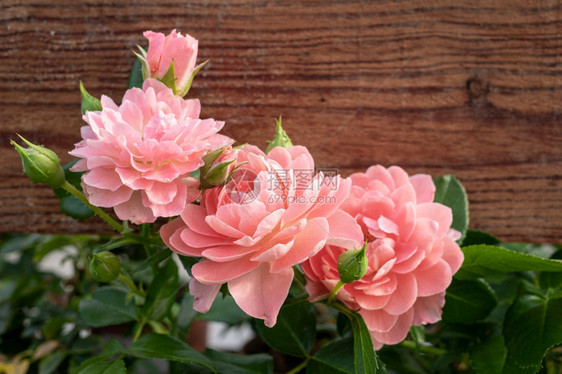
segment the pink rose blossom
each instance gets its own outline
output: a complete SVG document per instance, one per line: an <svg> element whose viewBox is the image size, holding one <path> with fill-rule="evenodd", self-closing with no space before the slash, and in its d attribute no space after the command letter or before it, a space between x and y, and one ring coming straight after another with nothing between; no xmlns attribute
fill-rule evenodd
<svg viewBox="0 0 562 374"><path fill-rule="evenodd" d="M195 297L194 309L205 313L210 307L222 284L227 283L229 291L238 305L252 317L264 319L267 326L275 325L279 310L287 296L294 275L292 266L301 263L318 252L327 243L340 245L346 248L359 245L363 237L360 227L349 214L338 209L350 191L352 181L336 177L332 179L326 178L320 173L314 175L314 162L308 150L300 145L289 148L274 147L267 155L254 146L246 146L238 153L238 162L245 162L226 185L205 191L201 199L201 205L188 205L179 218L163 226L160 232L164 242L179 255L202 257L201 261L193 266L190 290Z"/></svg>
<svg viewBox="0 0 562 374"><path fill-rule="evenodd" d="M148 64L150 77L160 79L166 74L172 62L174 62L174 66L175 78L177 79L176 84L180 92L188 84L191 75L195 69L196 61L198 50L198 41L194 38L187 34L183 35L175 30L172 30L170 34L166 36L162 33L156 33L152 31L145 31L143 35L149 40L149 46L146 57L146 61Z"/></svg>
<svg viewBox="0 0 562 374"><path fill-rule="evenodd" d="M69 153L81 159L73 166L73 171L86 171L82 178L83 189L91 204L101 207L113 207L118 218L138 223L154 222L157 217L170 217L180 214L186 205L196 199L200 194L198 181L188 175L203 165L202 157L209 151L231 144L232 140L217 133L225 123L208 119L199 119L200 105L198 100L185 100L175 95L163 84L153 79L148 79L144 82L143 89L133 88L126 92L119 106L106 96L101 97L102 111L87 111L83 118L89 125L81 128L83 140Z"/></svg>
<svg viewBox="0 0 562 374"><path fill-rule="evenodd" d="M372 166L364 173L353 174L350 178L353 182L352 192L341 207L353 216L361 226L368 243L366 253L369 264L367 274L360 280L347 284L337 293L336 298L361 314L371 333L375 347L379 348L384 344L397 344L405 338L411 326L440 321L445 291L463 260L463 255L459 247L454 241L451 229L452 213L448 207L433 202L435 187L429 175L408 176L405 171L398 167ZM327 245L321 252L301 265L307 279L306 287L312 301L327 297L339 280L337 265L338 256L346 249L333 245Z"/></svg>

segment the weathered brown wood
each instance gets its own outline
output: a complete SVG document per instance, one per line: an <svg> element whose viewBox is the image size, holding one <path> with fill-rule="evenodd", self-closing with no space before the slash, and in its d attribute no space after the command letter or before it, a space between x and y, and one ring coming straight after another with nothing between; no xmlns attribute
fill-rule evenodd
<svg viewBox="0 0 562 374"><path fill-rule="evenodd" d="M282 113L284 125L292 138L310 149L320 166L338 167L344 174L364 169L373 163L398 164L410 172L455 173L467 187L471 204L471 226L492 232L506 241L562 242L562 123L561 7L559 1L351 1L151 1L3 0L0 4L0 156L3 161L0 185L0 230L4 232L94 232L103 230L103 223L93 220L78 224L57 213L57 202L46 187L30 186L22 174L17 156L8 143L16 132L53 148L69 162L67 152L79 138L79 79L95 95L107 94L119 101L124 91L136 44L145 44L141 34L146 28L166 32L175 27L200 39L199 61L211 61L195 83L193 94L201 99L205 116L226 120L225 133L242 141L261 144L270 137L275 117Z"/></svg>

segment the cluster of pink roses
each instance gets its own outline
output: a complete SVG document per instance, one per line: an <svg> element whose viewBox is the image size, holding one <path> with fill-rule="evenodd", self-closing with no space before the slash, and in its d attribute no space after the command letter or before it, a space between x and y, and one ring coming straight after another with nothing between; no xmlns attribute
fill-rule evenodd
<svg viewBox="0 0 562 374"><path fill-rule="evenodd" d="M83 119L89 124L81 129L83 139L70 154L80 158L73 170L85 171L81 184L88 199L93 205L114 209L118 218L138 224L153 222L159 217L177 217L162 227L160 233L167 246L180 255L202 258L193 268L189 291L195 296L195 310L207 312L224 282L237 304L250 316L264 320L267 326L275 325L279 311L288 294L297 264L304 272L311 301L326 299L340 280L337 263L340 254L365 244L369 270L359 280L345 285L334 297L363 316L377 348L384 344L394 344L404 339L411 326L439 321L445 291L463 258L451 227L452 215L450 209L433 201L435 186L428 175L409 176L399 167L374 166L349 178L315 173L314 159L303 146L274 147L266 154L252 144L232 149L233 140L218 133L225 123L201 118L199 100L183 98L196 72L197 39L174 32L167 36L148 31L149 49L140 56L144 63L145 80L142 88L132 88L126 92L120 106L105 96L101 99L102 111L87 111ZM168 84L170 73L173 77L172 87ZM192 176L199 169L199 178Z"/></svg>

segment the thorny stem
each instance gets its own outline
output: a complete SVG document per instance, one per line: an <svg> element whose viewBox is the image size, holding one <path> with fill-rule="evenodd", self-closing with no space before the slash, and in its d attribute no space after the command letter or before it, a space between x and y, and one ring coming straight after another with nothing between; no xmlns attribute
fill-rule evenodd
<svg viewBox="0 0 562 374"><path fill-rule="evenodd" d="M108 215L101 209L89 203L83 193L78 190L67 181L60 187L77 198L96 213L97 215L105 221L113 228L120 233L124 232L124 227Z"/></svg>

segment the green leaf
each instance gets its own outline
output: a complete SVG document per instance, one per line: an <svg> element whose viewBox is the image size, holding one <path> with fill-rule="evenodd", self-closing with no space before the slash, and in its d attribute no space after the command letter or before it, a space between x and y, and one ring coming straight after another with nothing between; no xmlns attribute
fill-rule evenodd
<svg viewBox="0 0 562 374"><path fill-rule="evenodd" d="M352 374L356 373L354 362L354 345L353 338L349 337L341 340L335 340L320 349L311 359L307 365L306 372L308 374L322 374L326 373L341 374Z"/></svg>
<svg viewBox="0 0 562 374"><path fill-rule="evenodd" d="M465 247L466 246L485 244L490 245L497 245L501 243L500 240L491 234L483 231L477 230L468 229L464 238L462 242L461 246Z"/></svg>
<svg viewBox="0 0 562 374"><path fill-rule="evenodd" d="M179 284L179 278L178 269L174 261L170 259L166 263L162 269L160 269L151 284L148 290L146 300L142 310L142 315L154 320L159 320L167 315L175 299Z"/></svg>
<svg viewBox="0 0 562 374"><path fill-rule="evenodd" d="M274 327L268 328L261 320L256 322L256 328L259 335L269 346L278 351L286 354L298 357L306 357L308 356L314 342L316 334L316 320L312 306L308 301L300 301L282 306L278 316L277 322Z"/></svg>
<svg viewBox="0 0 562 374"><path fill-rule="evenodd" d="M126 374L126 368L123 360L119 359L114 361L108 362L97 362L87 366L82 369L83 370L78 371L78 374Z"/></svg>
<svg viewBox="0 0 562 374"><path fill-rule="evenodd" d="M545 259L521 253L514 252L503 248L485 245L462 247L464 255L464 261L459 271L455 274L455 278L460 279L468 279L486 276L501 272L538 271L547 271L558 272L562 271L562 261Z"/></svg>
<svg viewBox="0 0 562 374"><path fill-rule="evenodd" d="M87 111L101 111L102 109L101 103L100 100L94 97L87 92L82 82L80 80L80 90L82 98L81 107L81 111L83 115Z"/></svg>
<svg viewBox="0 0 562 374"><path fill-rule="evenodd" d="M469 219L468 212L468 201L465 189L459 181L452 175L445 175L438 178L434 179L436 189L434 201L452 208L453 220L451 227L459 231L462 235L460 240L464 239L468 226Z"/></svg>
<svg viewBox="0 0 562 374"><path fill-rule="evenodd" d="M462 280L454 279L446 291L445 304L442 317L443 321L455 323L470 323L485 318L493 309L497 303L497 298L492 288L483 279L469 280Z"/></svg>
<svg viewBox="0 0 562 374"><path fill-rule="evenodd" d="M517 299L509 309L505 318L503 333L508 353L504 373L535 373L538 369L547 350L554 345L562 343L562 293L543 297L532 295L526 295Z"/></svg>
<svg viewBox="0 0 562 374"><path fill-rule="evenodd" d="M79 313L82 319L89 325L94 327L98 327L119 324L129 322L138 318L133 303L127 303L126 298L128 292L120 288L110 287L104 287L96 290L91 299L82 299L79 304Z"/></svg>
<svg viewBox="0 0 562 374"><path fill-rule="evenodd" d="M171 336L155 334L149 334L132 343L128 349L128 353L133 356L141 358L151 358L176 361L184 363L200 365L210 369L214 372L217 372L212 362L207 357L196 351L185 343Z"/></svg>
<svg viewBox="0 0 562 374"><path fill-rule="evenodd" d="M122 345L119 341L112 337L102 350L99 355L89 358L83 362L81 364L76 370L75 372L79 372L89 366L95 363L101 362L117 354L120 354L124 349Z"/></svg>
<svg viewBox="0 0 562 374"><path fill-rule="evenodd" d="M482 342L474 346L470 353L471 361L475 370L480 374L501 374L503 371L505 361L507 354L507 350L504 343L504 337L500 334L494 334L489 336Z"/></svg>
<svg viewBox="0 0 562 374"><path fill-rule="evenodd" d="M203 354L213 361L217 369L218 373L231 374L261 374L272 373L274 368L272 356L265 354L242 355L207 349Z"/></svg>
<svg viewBox="0 0 562 374"><path fill-rule="evenodd" d="M95 213L87 206L73 195L60 188L53 189L56 196L59 198L60 202L61 211L74 219L81 220L92 217ZM65 179L73 186L82 192L81 181L81 177L83 173L69 171L70 169L78 160L74 160L64 166L63 169L65 173Z"/></svg>
<svg viewBox="0 0 562 374"><path fill-rule="evenodd" d="M200 319L210 321L223 322L230 326L237 325L249 320L249 316L241 310L232 297L230 295L222 297L220 295L216 298L208 312L199 316Z"/></svg>
<svg viewBox="0 0 562 374"><path fill-rule="evenodd" d="M553 290L562 288L562 272L542 272L539 277L539 283L542 288L546 290L551 289ZM552 255L551 259L558 260L562 259L562 250L559 250Z"/></svg>
<svg viewBox="0 0 562 374"><path fill-rule="evenodd" d="M58 351L48 355L40 360L39 365L39 374L49 374L53 373L62 362L63 362L67 355L67 353L63 351Z"/></svg>
<svg viewBox="0 0 562 374"><path fill-rule="evenodd" d="M344 306L340 304L336 304L336 308L347 316L350 320L353 334L354 365L356 374L367 373L375 373L380 368L376 354L373 347L371 336L362 317L357 313L348 309Z"/></svg>
<svg viewBox="0 0 562 374"><path fill-rule="evenodd" d="M187 332L189 326L190 326L197 314L197 313L193 308L194 297L189 294L185 294L180 304L179 311L177 314L176 323L177 328L183 333Z"/></svg>
<svg viewBox="0 0 562 374"><path fill-rule="evenodd" d="M143 82L142 63L140 59L135 59L131 71L128 82L128 89L135 88L133 87L142 88Z"/></svg>

